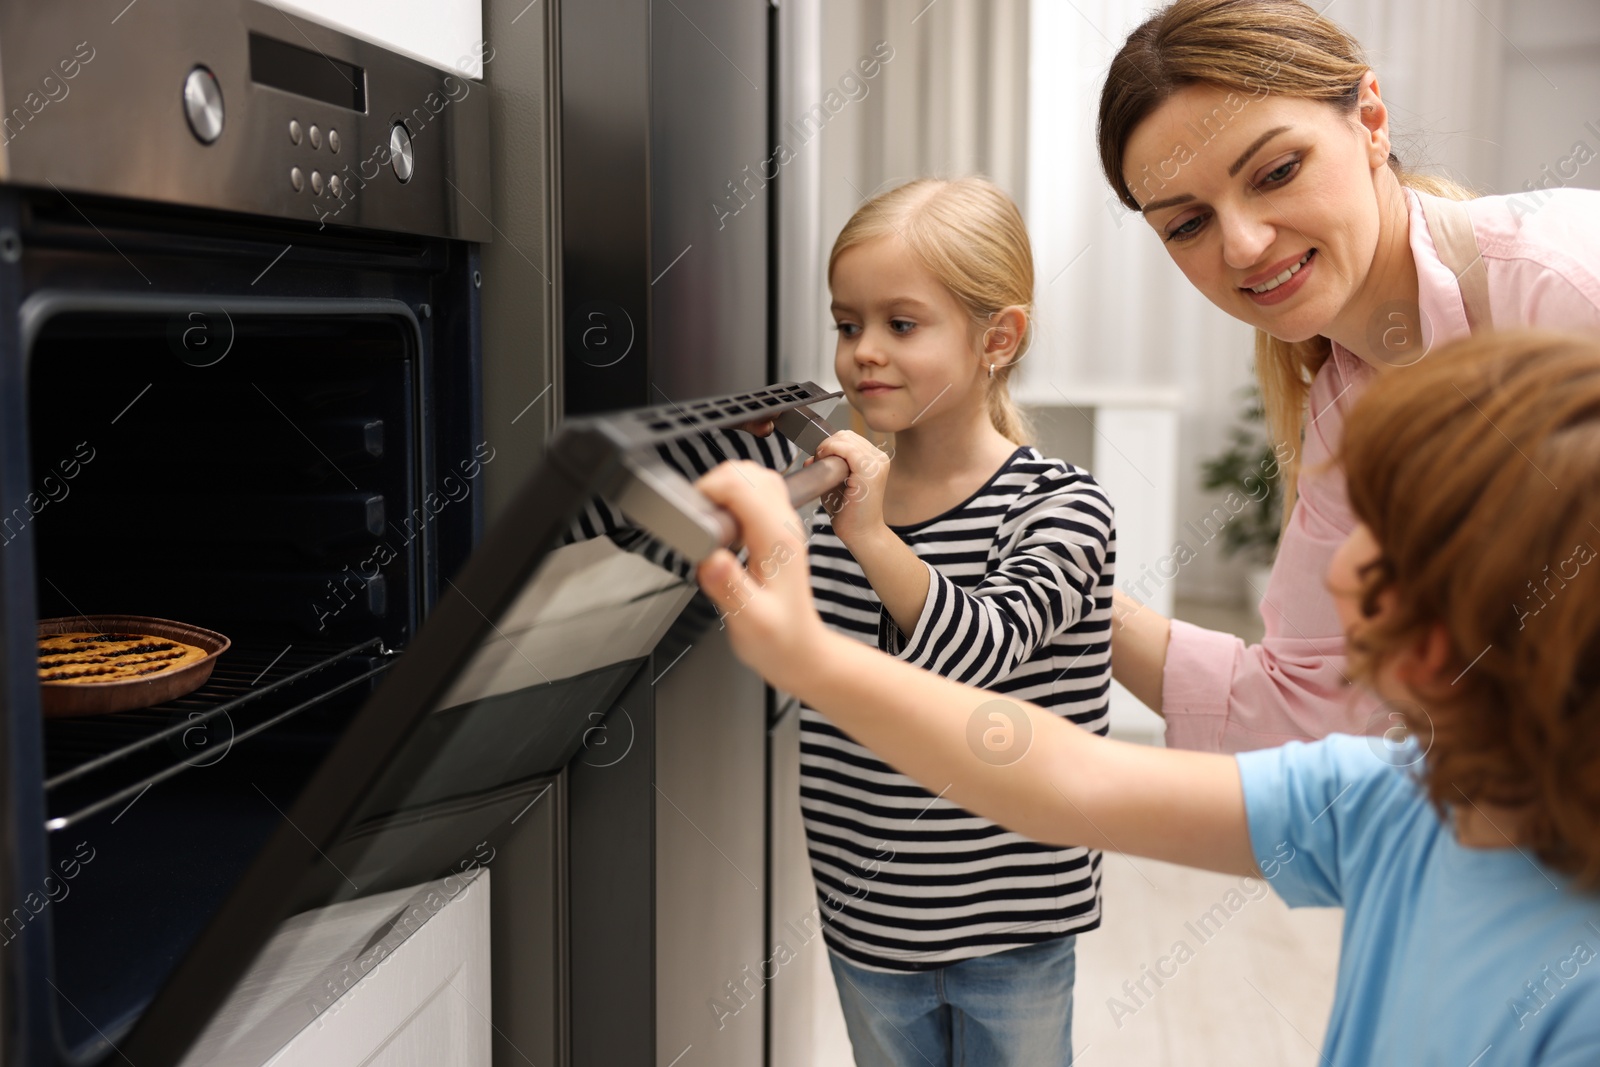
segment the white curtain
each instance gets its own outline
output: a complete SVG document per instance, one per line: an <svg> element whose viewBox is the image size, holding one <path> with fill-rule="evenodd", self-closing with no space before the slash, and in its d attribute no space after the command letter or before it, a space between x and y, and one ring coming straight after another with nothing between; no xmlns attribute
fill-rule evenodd
<svg viewBox="0 0 1600 1067"><path fill-rule="evenodd" d="M794 159L783 168L780 189L780 361L785 375L832 384L832 340L825 272L827 254L838 232L865 199L881 189L920 176L953 177L985 173L1021 203L1025 203L1027 143L1028 0L784 0L780 7L780 134L833 92L846 101L808 141L793 136ZM860 78L860 63L886 54L873 78Z"/></svg>
<svg viewBox="0 0 1600 1067"><path fill-rule="evenodd" d="M1028 0L783 0L779 3L778 114L780 135L793 153L778 179L779 374L836 388L825 265L834 238L862 201L883 186L923 175L951 177L983 172L1025 204L1028 34ZM848 1043L832 977L819 947L773 981L773 1062L788 1067L849 1061ZM783 922L816 912L796 802L790 798L779 817L774 897L775 913ZM837 108L817 130L815 106ZM874 76L862 77L861 62L879 59Z"/></svg>

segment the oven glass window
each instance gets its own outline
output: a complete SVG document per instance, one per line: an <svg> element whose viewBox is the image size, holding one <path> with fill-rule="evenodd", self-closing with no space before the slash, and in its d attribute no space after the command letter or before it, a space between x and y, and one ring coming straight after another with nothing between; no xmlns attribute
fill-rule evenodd
<svg viewBox="0 0 1600 1067"><path fill-rule="evenodd" d="M587 746L595 752L608 741L607 715L629 715L617 698L665 639L682 641L703 614L692 613L674 630L697 588L649 560L641 542L626 550L604 536L570 543L551 552L504 612L492 620L485 616L477 647L455 675L445 696L424 715L363 797L359 814L296 894L296 907L313 906L436 878L492 846L492 839L538 794L524 785L558 771Z"/></svg>
<svg viewBox="0 0 1600 1067"><path fill-rule="evenodd" d="M29 453L41 505L6 529L4 552L25 536L34 551L38 618L157 617L211 629L233 642L201 689L153 707L44 722L45 808L52 871L48 902L62 1043L88 1056L127 1035L206 932L230 940L214 921L276 834L299 832L296 804L362 724L363 710L415 642L441 529L467 501L427 492L424 427L418 411L427 374L410 321L385 315L285 316L209 312L198 319L175 308L148 313L61 312L40 327L29 360ZM686 571L659 567L660 547L637 530L584 539L575 518L592 497L575 488L546 509L550 527L570 531L549 549L530 548L494 592L505 609L471 612L472 646L449 670L442 697L398 724L380 769L344 784L355 808L332 835L316 831L312 867L267 871L273 908L291 916L269 965L302 969L337 947L319 966L343 966L362 945L333 945L309 918L444 877L483 856L575 754L608 741L607 715L628 715L617 699L659 648L705 620ZM274 1027L300 1028L312 1018L305 995L287 998L227 1041L271 1041Z"/></svg>

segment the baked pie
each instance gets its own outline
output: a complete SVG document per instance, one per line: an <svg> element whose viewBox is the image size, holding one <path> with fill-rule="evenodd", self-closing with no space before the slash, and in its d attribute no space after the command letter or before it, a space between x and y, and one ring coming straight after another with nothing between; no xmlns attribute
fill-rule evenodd
<svg viewBox="0 0 1600 1067"><path fill-rule="evenodd" d="M134 633L79 631L38 637L38 665L40 682L89 684L126 681L174 671L178 668L204 658L209 654L205 649L169 638Z"/></svg>

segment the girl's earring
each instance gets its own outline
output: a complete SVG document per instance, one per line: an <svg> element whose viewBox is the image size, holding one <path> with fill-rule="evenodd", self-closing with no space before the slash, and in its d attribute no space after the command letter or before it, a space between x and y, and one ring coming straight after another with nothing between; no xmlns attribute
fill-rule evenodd
<svg viewBox="0 0 1600 1067"><path fill-rule="evenodd" d="M995 364L991 362L988 368L988 376L991 380L994 376L995 372Z"/></svg>

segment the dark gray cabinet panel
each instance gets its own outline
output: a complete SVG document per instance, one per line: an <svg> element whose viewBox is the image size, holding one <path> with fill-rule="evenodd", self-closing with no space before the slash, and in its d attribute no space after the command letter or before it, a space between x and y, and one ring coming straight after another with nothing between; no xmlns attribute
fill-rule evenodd
<svg viewBox="0 0 1600 1067"><path fill-rule="evenodd" d="M565 1014L562 996L565 950L563 859L566 827L566 773L533 786L525 809L513 818L512 827L489 864L493 872L495 892L491 895L491 973L494 1021L493 1060L495 1067L517 1067L526 1063L558 1064L565 1055Z"/></svg>
<svg viewBox="0 0 1600 1067"><path fill-rule="evenodd" d="M764 687L760 679L739 666L723 632L713 627L670 670L661 664L655 686L657 739L656 874L657 1022L656 1063L664 1067L692 1046L679 1065L692 1062L699 1067L746 1067L763 1062L765 1017L763 963L771 954L764 944L767 881L765 871L765 764Z"/></svg>

